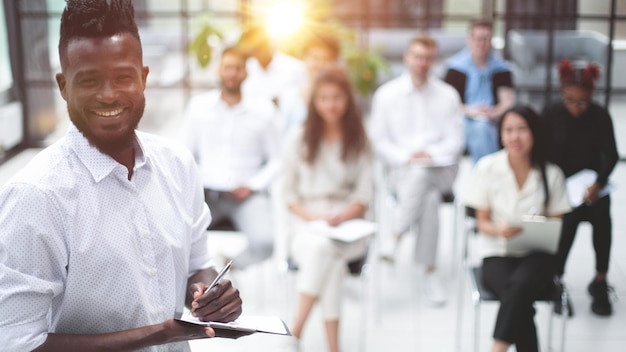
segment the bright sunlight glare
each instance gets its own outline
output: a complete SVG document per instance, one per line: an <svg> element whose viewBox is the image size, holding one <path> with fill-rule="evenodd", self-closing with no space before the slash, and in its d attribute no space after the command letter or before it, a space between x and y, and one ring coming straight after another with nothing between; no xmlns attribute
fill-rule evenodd
<svg viewBox="0 0 626 352"><path fill-rule="evenodd" d="M276 38L289 36L298 30L298 29L302 24L304 15L303 14L303 9L301 5L292 1L288 2L285 1L274 4L268 11L267 24L266 24L269 35Z"/></svg>

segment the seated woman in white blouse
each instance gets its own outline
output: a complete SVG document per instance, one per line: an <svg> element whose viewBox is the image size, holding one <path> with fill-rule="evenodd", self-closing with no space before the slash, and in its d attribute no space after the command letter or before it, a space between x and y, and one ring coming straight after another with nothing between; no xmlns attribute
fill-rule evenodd
<svg viewBox="0 0 626 352"><path fill-rule="evenodd" d="M538 351L533 304L535 298L551 284L556 271L554 255L542 252L520 253L507 253L503 240L516 236L523 229L512 224L519 223L525 214L538 214L557 218L570 210L563 174L558 167L545 162L545 151L542 144L540 118L530 107L516 106L504 114L499 127L500 142L504 149L479 160L466 193L466 204L476 210L477 225L483 260L483 283L497 295L501 302L494 330L492 352L505 351L514 343L518 352Z"/></svg>
<svg viewBox="0 0 626 352"><path fill-rule="evenodd" d="M339 322L342 282L349 261L362 257L366 250L366 243L363 239L348 243L338 242L312 232L310 221L322 220L334 227L348 220L362 217L373 197L372 155L360 113L356 106L347 74L343 69L329 68L319 73L313 84L308 114L303 127L290 136L284 149L284 192L291 218L290 229L291 240L290 253L299 268L297 281L298 299L295 321L291 329L293 336L299 339L306 321L315 303L320 302L330 352L339 352Z"/></svg>

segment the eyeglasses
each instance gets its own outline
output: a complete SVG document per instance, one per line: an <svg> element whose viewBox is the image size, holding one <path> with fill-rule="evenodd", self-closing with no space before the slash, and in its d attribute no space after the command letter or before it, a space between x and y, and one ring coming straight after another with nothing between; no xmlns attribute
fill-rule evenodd
<svg viewBox="0 0 626 352"><path fill-rule="evenodd" d="M590 103L590 101L588 100L579 100L568 98L564 98L564 104L569 106L583 109L581 108L587 108Z"/></svg>

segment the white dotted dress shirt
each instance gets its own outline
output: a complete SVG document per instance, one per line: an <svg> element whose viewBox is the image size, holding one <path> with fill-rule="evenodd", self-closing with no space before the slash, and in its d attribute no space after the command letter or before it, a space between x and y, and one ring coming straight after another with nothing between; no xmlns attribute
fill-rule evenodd
<svg viewBox="0 0 626 352"><path fill-rule="evenodd" d="M137 132L137 150L133 175L129 182L127 169L89 144L75 127L71 126L66 136L42 152L5 186L0 193L0 338L3 351L29 351L44 343L48 332L86 334L113 332L159 323L174 316L184 305L188 277L199 270L213 265L208 254L205 232L211 217L203 198L202 188L193 159L185 148L151 135ZM187 342L146 348L142 351L189 351Z"/></svg>

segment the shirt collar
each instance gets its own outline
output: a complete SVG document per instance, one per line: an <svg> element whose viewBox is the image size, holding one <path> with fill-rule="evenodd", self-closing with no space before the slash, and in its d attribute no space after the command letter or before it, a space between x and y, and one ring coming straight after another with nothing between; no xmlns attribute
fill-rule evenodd
<svg viewBox="0 0 626 352"><path fill-rule="evenodd" d="M244 95L242 95L242 100L241 98L240 102L235 105L231 106L226 103L221 97L221 90L218 90L213 102L217 108L224 110L231 111L237 111L235 112L241 111L245 112L246 111L249 104L248 103L249 99Z"/></svg>
<svg viewBox="0 0 626 352"><path fill-rule="evenodd" d="M498 162L494 163L497 171L503 172L511 178L511 180L516 187L516 190L521 194L534 193L537 187L536 183L538 182L537 177L537 169L533 167L530 171L528 176L521 190L517 188L517 182L512 168L509 162L508 157L508 152L505 148L495 153L495 157L499 159Z"/></svg>
<svg viewBox="0 0 626 352"><path fill-rule="evenodd" d="M416 91L419 92L423 92L428 90L431 84L433 78L430 74L423 87L419 89L414 85L410 75L407 71L400 76L400 90L404 93L408 94Z"/></svg>
<svg viewBox="0 0 626 352"><path fill-rule="evenodd" d="M103 153L90 143L84 135L71 123L67 135L69 147L77 156L90 173L95 182L99 182L110 174L120 164L110 156ZM138 169L149 163L149 155L143 147L138 135L135 139L135 165L134 169Z"/></svg>

